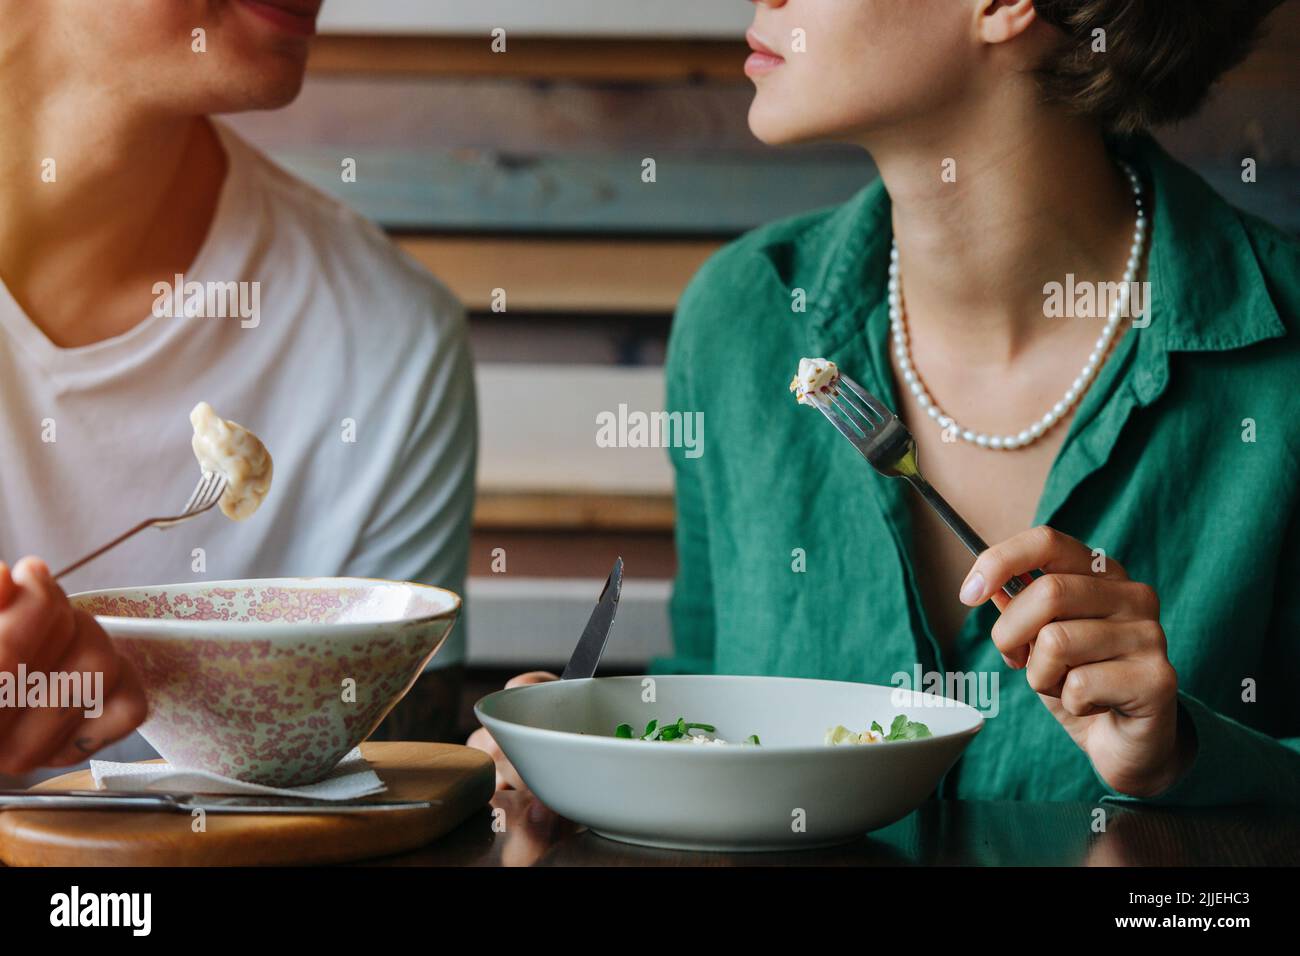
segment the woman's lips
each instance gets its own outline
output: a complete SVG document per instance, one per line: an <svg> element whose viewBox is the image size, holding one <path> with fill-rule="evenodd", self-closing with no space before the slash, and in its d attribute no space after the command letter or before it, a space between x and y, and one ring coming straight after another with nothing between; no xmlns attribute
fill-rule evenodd
<svg viewBox="0 0 1300 956"><path fill-rule="evenodd" d="M768 73L785 63L784 59L768 46L751 30L745 35L749 45L753 51L747 59L744 66L744 72L752 78Z"/></svg>
<svg viewBox="0 0 1300 956"><path fill-rule="evenodd" d="M320 3L313 0L294 2L290 0L241 0L251 12L286 32L302 36L312 36L316 31L316 19L319 12Z"/></svg>

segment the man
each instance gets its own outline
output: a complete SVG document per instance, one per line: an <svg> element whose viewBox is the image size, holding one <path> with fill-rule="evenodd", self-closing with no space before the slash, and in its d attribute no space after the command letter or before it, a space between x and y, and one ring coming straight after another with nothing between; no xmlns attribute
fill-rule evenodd
<svg viewBox="0 0 1300 956"><path fill-rule="evenodd" d="M463 310L450 294L358 216L275 166L208 115L284 106L298 94L321 0L119 0L107 5L64 0L0 0L0 143L0 527L0 559L38 552L56 569L143 519L179 511L199 475L189 445L188 412L200 399L259 434L275 458L275 484L258 514L237 524L215 512L171 530L145 532L60 582L68 593L98 587L246 577L347 574L419 581L462 590L467 561L476 439L473 380ZM462 625L400 709L403 733L438 739L452 732L464 640ZM100 756L130 759L151 755L136 737Z"/></svg>

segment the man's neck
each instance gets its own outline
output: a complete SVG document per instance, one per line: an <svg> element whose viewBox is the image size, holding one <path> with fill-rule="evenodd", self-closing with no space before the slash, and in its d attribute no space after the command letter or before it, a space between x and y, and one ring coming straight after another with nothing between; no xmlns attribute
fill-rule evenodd
<svg viewBox="0 0 1300 956"><path fill-rule="evenodd" d="M0 277L37 326L57 345L81 345L122 333L148 316L151 283L187 270L207 234L225 173L225 154L205 118L144 116L124 113L120 98L101 92L56 86L42 89L19 83L16 93L0 101L0 223Z"/></svg>
<svg viewBox="0 0 1300 956"><path fill-rule="evenodd" d="M1135 214L1130 192L1097 131L1082 121L1052 113L1045 122L1042 107L1025 103L1023 111L1006 102L976 118L944 118L940 129L887 135L887 142L871 146L892 202L893 230L899 249L904 305L910 325L925 324L932 338L939 331L950 347L981 363L1004 363L1060 329L1059 323L1044 322L1044 285L1073 274L1080 280L1117 282L1123 273Z"/></svg>

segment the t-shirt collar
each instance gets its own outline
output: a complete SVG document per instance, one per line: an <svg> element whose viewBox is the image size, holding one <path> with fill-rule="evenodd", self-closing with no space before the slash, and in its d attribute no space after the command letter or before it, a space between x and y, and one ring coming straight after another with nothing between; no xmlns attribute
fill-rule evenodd
<svg viewBox="0 0 1300 956"><path fill-rule="evenodd" d="M27 317L4 283L0 281L0 348L11 339L31 361L67 388L88 388L109 379L131 374L172 347L175 340L193 329L192 321L148 315L126 332L85 346L58 347ZM241 280L255 242L254 233L260 212L254 193L256 164L252 161L250 148L219 122L211 122L225 153L228 165L210 227L191 266L184 273L186 280Z"/></svg>

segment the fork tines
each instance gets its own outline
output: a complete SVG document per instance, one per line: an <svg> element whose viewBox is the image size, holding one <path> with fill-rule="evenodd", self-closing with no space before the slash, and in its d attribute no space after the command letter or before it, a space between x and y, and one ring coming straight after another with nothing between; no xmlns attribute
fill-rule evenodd
<svg viewBox="0 0 1300 956"><path fill-rule="evenodd" d="M894 417L893 413L877 398L847 375L841 372L838 380L843 383L848 389L852 393L883 422L887 422L890 418Z"/></svg>
<svg viewBox="0 0 1300 956"><path fill-rule="evenodd" d="M894 416L883 404L856 382L841 372L828 394L810 393L817 407L830 422L850 440L865 438L867 433L875 430L887 423Z"/></svg>
<svg viewBox="0 0 1300 956"><path fill-rule="evenodd" d="M205 510L213 506L220 498L224 492L226 484L226 478L218 472L204 471L200 481L194 490L182 513L186 515Z"/></svg>

